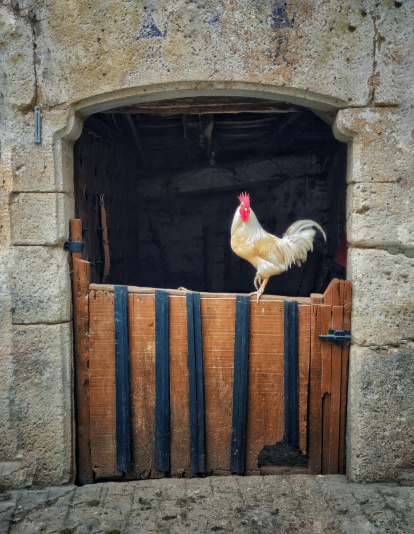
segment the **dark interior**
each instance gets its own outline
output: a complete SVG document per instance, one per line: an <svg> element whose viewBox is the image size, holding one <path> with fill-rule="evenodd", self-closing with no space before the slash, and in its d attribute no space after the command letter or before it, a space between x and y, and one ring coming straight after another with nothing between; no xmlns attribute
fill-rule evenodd
<svg viewBox="0 0 414 534"><path fill-rule="evenodd" d="M322 292L333 277L344 278L345 270L333 261L339 242L345 232L346 146L335 139L330 125L308 110L269 101L250 99L199 98L174 100L138 105L93 115L85 121L82 135L74 146L76 216L83 220L86 257L91 261L91 281L175 289L181 286L196 291L246 293L253 291L254 267L234 254L230 247L230 227L234 213L239 204L237 196L246 190L251 196L251 205L264 229L281 237L285 230L298 219L313 219L322 225L327 235L327 243L317 233L313 250L301 267L294 266L287 272L270 279L265 293L293 296L307 296L312 292ZM110 265L106 264L103 243L103 228L107 228ZM103 214L101 198L106 209Z"/></svg>

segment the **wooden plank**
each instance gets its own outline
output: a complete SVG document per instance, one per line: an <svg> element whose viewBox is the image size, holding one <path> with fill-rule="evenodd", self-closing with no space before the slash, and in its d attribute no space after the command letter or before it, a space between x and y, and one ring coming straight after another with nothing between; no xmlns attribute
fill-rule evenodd
<svg viewBox="0 0 414 534"><path fill-rule="evenodd" d="M93 475L91 461L90 438L89 371L89 301L90 263L73 257L73 280L72 284L73 294L73 316L74 338L74 352L76 411L76 451L77 481L82 484L93 482Z"/></svg>
<svg viewBox="0 0 414 534"><path fill-rule="evenodd" d="M323 300L324 304L332 305L336 306L340 304L340 280L335 278L331 280L323 296Z"/></svg>
<svg viewBox="0 0 414 534"><path fill-rule="evenodd" d="M340 280L339 295L339 301L334 305L338 305L343 306L344 302L344 301L346 282L345 280ZM342 329L342 326L341 327Z"/></svg>
<svg viewBox="0 0 414 534"><path fill-rule="evenodd" d="M184 294L181 298L170 299L170 391L171 429L170 468L172 476L191 476L192 472L190 457L190 420L189 397L189 378L187 334L187 318L186 299Z"/></svg>
<svg viewBox="0 0 414 534"><path fill-rule="evenodd" d="M322 342L318 337L325 328L330 324L331 318L331 307L326 305L315 304L311 306L311 348L310 371L309 412L309 428L308 426L309 440L308 455L309 461L308 465L310 474L320 474L322 466L322 408L321 391L322 369Z"/></svg>
<svg viewBox="0 0 414 534"><path fill-rule="evenodd" d="M337 474L339 467L339 440L340 418L341 373L341 359L342 349L340 345L332 344L332 363L331 367L332 371L331 388L330 426L330 444L329 451L328 474ZM332 329L342 329L343 323L343 306L333 306L332 311Z"/></svg>
<svg viewBox="0 0 414 534"><path fill-rule="evenodd" d="M308 409L310 356L310 305L301 305L299 308L299 338L298 342L299 358L299 446L303 454L307 454Z"/></svg>
<svg viewBox="0 0 414 534"><path fill-rule="evenodd" d="M206 443L206 471L213 473L230 473L230 458L232 415L232 396L233 384L234 350L235 298L219 302L206 298L201 298L204 369ZM231 349L214 350L214 346L224 335L232 345ZM210 340L210 346L206 347L206 340ZM219 312L215 313L216 308L220 308Z"/></svg>
<svg viewBox="0 0 414 534"><path fill-rule="evenodd" d="M249 352L250 308L250 298L247 296L237 296L236 303L235 338L234 355L233 407L232 422L231 455L231 469L232 473L243 474L245 469L246 447L246 434L247 400L248 368Z"/></svg>
<svg viewBox="0 0 414 534"><path fill-rule="evenodd" d="M104 111L104 113L150 114L165 115L169 116L176 114L210 114L241 113L267 113L271 112L278 113L283 113L301 111L301 108L282 102L278 102L262 99L246 98L242 100L238 97L236 102L234 97L220 97L220 99L207 97L202 97L201 99L185 98L163 101L135 104L131 106L115 108L115 109Z"/></svg>
<svg viewBox="0 0 414 534"><path fill-rule="evenodd" d="M264 301L260 300L258 304L255 300L251 300L249 366L246 449L246 473L259 474L258 456L265 446L274 445L283 439L284 427L284 391L283 356L284 352L283 319L283 304L279 301Z"/></svg>
<svg viewBox="0 0 414 534"><path fill-rule="evenodd" d="M274 301L282 303L286 300L291 301L296 301L301 304L310 304L310 297L288 297L264 294L260 297L260 302L269 301ZM236 295L233 293L222 293L200 292L201 298L213 300L217 302L221 300L236 300ZM132 293L153 295L156 291L165 289L161 289L150 287L128 286L128 294ZM114 285L110 284L96 284L94 283L89 285L91 290L101 290L114 291ZM175 289L168 289L170 299L174 297L179 297L185 295L186 291ZM251 302L255 301L256 297L251 295ZM322 300L322 295L316 294L312 294L315 295Z"/></svg>
<svg viewBox="0 0 414 534"><path fill-rule="evenodd" d="M321 381L321 391L322 413L322 466L321 471L323 474L329 472L330 442L331 404L331 392L332 370L332 344L328 342L321 342L321 349L322 370ZM331 326L331 314L329 320L329 324L324 324L322 328L322 333L327 333ZM332 300L331 295L328 300Z"/></svg>
<svg viewBox="0 0 414 534"><path fill-rule="evenodd" d="M191 465L192 470L194 473L198 473L198 442L197 393L196 370L195 340L194 327L194 314L193 293L189 292L186 296L187 318L188 348L188 364L189 386L190 426L191 445L190 449Z"/></svg>
<svg viewBox="0 0 414 534"><path fill-rule="evenodd" d="M132 438L133 470L134 477L139 478L159 477L155 467L155 295L129 294L129 321L130 343L130 371Z"/></svg>
<svg viewBox="0 0 414 534"><path fill-rule="evenodd" d="M167 291L157 291L155 294L155 318L156 340L156 401L155 424L156 467L158 471L167 472L170 470L170 386L169 363L169 295Z"/></svg>
<svg viewBox="0 0 414 534"><path fill-rule="evenodd" d="M298 303L285 301L284 306L284 393L285 409L284 418L285 422L284 441L287 445L293 447L299 445L299 408L298 385L299 366L298 357Z"/></svg>
<svg viewBox="0 0 414 534"><path fill-rule="evenodd" d="M341 475L345 472L345 440L346 426L347 404L348 375L349 357L349 345L344 345L342 348L341 375L340 404L339 444L338 463L338 470ZM344 281L343 300L344 312L343 325L343 329L350 330L351 325L350 323L351 317L351 283L348 281Z"/></svg>
<svg viewBox="0 0 414 534"><path fill-rule="evenodd" d="M322 304L323 302L323 296L322 294L312 293L310 295L310 303L313 304Z"/></svg>
<svg viewBox="0 0 414 534"><path fill-rule="evenodd" d="M329 473L330 444L330 432L331 410L331 393L325 393L322 397L321 401L322 403L322 456L321 474L325 474Z"/></svg>
<svg viewBox="0 0 414 534"><path fill-rule="evenodd" d="M115 286L114 295L115 349L115 368L116 390L116 431L117 453L117 470L127 472L131 471L131 445L130 410L129 365L128 319L128 295L126 286Z"/></svg>
<svg viewBox="0 0 414 534"><path fill-rule="evenodd" d="M115 380L115 343L114 320L114 297L112 292L99 290L90 292L89 305L90 327L89 363L90 381L90 411L91 433L91 462L96 479L118 476L122 474L116 468L116 403ZM102 366L106 367L106 381L102 381Z"/></svg>
<svg viewBox="0 0 414 534"><path fill-rule="evenodd" d="M350 330L351 326L351 296L352 298L351 281L344 281L344 285L343 300L342 304L344 307L344 322L343 326L345 330Z"/></svg>

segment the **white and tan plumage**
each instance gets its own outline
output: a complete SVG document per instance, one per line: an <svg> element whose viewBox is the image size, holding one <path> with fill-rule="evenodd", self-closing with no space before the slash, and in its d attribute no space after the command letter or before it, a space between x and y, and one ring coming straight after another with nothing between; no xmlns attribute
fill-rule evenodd
<svg viewBox="0 0 414 534"><path fill-rule="evenodd" d="M317 228L321 233L326 241L325 233L319 224L311 220L300 220L292 224L286 231L282 239L265 231L260 224L251 208L249 195L245 193L238 197L241 203L235 213L231 228L231 248L238 256L250 262L257 270L254 282L256 290L257 302L262 294L270 276L285 272L293 263L299 265L307 259L307 252L313 250L313 241Z"/></svg>

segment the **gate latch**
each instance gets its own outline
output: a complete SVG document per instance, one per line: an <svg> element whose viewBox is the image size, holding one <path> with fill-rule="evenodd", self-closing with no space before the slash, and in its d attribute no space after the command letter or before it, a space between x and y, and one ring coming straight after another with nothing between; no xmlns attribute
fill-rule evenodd
<svg viewBox="0 0 414 534"><path fill-rule="evenodd" d="M65 251L74 252L83 252L84 248L84 242L78 242L70 240L66 241L65 240L63 247Z"/></svg>
<svg viewBox="0 0 414 534"><path fill-rule="evenodd" d="M351 341L351 334L350 330L341 330L329 329L328 334L326 335L319 335L318 338L324 341L332 342L338 345L342 345L346 343Z"/></svg>

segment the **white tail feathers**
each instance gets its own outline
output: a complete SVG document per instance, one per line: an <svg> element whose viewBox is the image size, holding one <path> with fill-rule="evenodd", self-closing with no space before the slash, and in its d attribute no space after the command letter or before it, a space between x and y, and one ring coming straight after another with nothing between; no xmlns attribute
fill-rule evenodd
<svg viewBox="0 0 414 534"><path fill-rule="evenodd" d="M286 231L284 235L284 236L288 236L294 233L301 232L303 231L301 230L312 229L314 227L319 230L322 234L324 238L325 242L326 240L326 235L324 231L321 226L317 223L311 220L298 220L289 227ZM315 231L313 231L313 236L315 233Z"/></svg>
<svg viewBox="0 0 414 534"><path fill-rule="evenodd" d="M299 220L292 224L286 231L283 237L283 239L290 250L286 257L289 267L292 263L296 263L300 266L302 262L306 260L307 256L307 252L313 250L313 240L316 232L315 228L321 232L326 242L326 234L319 224L311 220Z"/></svg>

